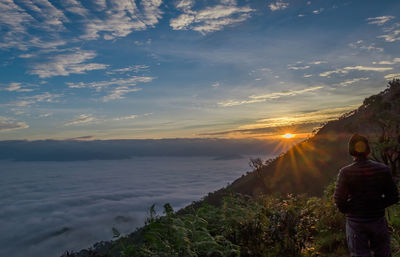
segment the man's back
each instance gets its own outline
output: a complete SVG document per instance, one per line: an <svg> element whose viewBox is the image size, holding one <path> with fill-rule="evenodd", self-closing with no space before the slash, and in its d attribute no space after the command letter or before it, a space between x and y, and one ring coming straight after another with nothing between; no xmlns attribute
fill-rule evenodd
<svg viewBox="0 0 400 257"><path fill-rule="evenodd" d="M398 197L397 188L392 179L389 168L386 165L363 158L359 158L349 165L340 170L335 197L335 201L341 211L345 213L347 217L354 218L376 218L384 216L384 209L398 201Z"/></svg>

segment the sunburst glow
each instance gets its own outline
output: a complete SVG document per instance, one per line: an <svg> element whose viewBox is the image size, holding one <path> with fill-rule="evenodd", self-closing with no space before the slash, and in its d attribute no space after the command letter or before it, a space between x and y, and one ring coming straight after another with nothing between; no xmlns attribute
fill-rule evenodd
<svg viewBox="0 0 400 257"><path fill-rule="evenodd" d="M294 138L295 135L290 133L287 133L281 136L284 138L289 139Z"/></svg>

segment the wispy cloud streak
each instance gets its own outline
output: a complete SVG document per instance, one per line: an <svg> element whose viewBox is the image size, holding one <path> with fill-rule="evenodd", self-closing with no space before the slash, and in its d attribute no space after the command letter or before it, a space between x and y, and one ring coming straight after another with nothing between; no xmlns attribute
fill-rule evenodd
<svg viewBox="0 0 400 257"><path fill-rule="evenodd" d="M380 17L375 17L367 18L368 24L375 24L381 26L388 22L389 21L395 18L394 16L378 16Z"/></svg>
<svg viewBox="0 0 400 257"><path fill-rule="evenodd" d="M82 74L88 71L106 69L109 65L98 63L90 63L86 62L96 57L97 55L94 51L80 50L76 50L75 52L66 54L62 54L51 57L48 62L35 65L29 73L37 75L41 78L46 78L56 76L66 76L70 74Z"/></svg>
<svg viewBox="0 0 400 257"><path fill-rule="evenodd" d="M7 87L4 88L5 91L14 92L30 92L34 90L32 89L26 88L22 88L21 83L13 82L14 83L10 83Z"/></svg>
<svg viewBox="0 0 400 257"><path fill-rule="evenodd" d="M29 128L29 125L24 122L18 122L11 118L0 116L0 132L10 131L12 130Z"/></svg>
<svg viewBox="0 0 400 257"><path fill-rule="evenodd" d="M400 63L400 58L393 58L392 60L382 61L377 62L373 62L373 64L386 65L393 65L399 63Z"/></svg>
<svg viewBox="0 0 400 257"><path fill-rule="evenodd" d="M219 102L218 105L222 106L223 107L227 107L240 105L253 103L264 102L268 100L269 99L276 99L287 96L293 96L306 93L309 92L315 91L323 88L323 86L314 86L316 87L312 87L299 90L291 90L284 92L276 92L267 94L257 95L252 95L248 97L250 99L242 100L231 100Z"/></svg>
<svg viewBox="0 0 400 257"><path fill-rule="evenodd" d="M12 106L23 107L25 107L33 104L42 102L43 103L53 103L59 100L56 100L64 95L60 94L52 94L48 92L45 92L40 94L29 96L19 97L17 101L12 102L6 105Z"/></svg>
<svg viewBox="0 0 400 257"><path fill-rule="evenodd" d="M123 78L114 78L110 80L105 81L91 82L88 83L84 82L72 83L74 82L67 82L66 84L71 88L94 88L98 91L113 85L122 86L135 86L139 83L147 83L151 82L154 78L155 77L143 76L131 76L133 77Z"/></svg>
<svg viewBox="0 0 400 257"><path fill-rule="evenodd" d="M370 78L367 77L363 78L356 78L344 81L338 84L341 86L346 86L362 81L370 80L368 79Z"/></svg>
<svg viewBox="0 0 400 257"><path fill-rule="evenodd" d="M105 102L107 102L112 100L123 99L125 95L132 92L137 92L143 89L136 87L138 83L148 83L153 81L154 77L146 76L133 76L126 78L114 78L110 80L105 81L91 82L87 83L83 82L74 83L70 82L66 83L70 88L93 88L99 92L107 89L110 87L114 87L108 90L108 94L101 99Z"/></svg>
<svg viewBox="0 0 400 257"><path fill-rule="evenodd" d="M388 71L394 69L391 67L374 67L358 65L359 66L350 66L333 70L320 73L319 76L324 77L328 77L333 74L346 74L350 72L348 71L368 71L383 72Z"/></svg>
<svg viewBox="0 0 400 257"><path fill-rule="evenodd" d="M85 114L80 114L72 120L70 121L65 123L64 126L68 126L81 125L93 122L96 120L93 116Z"/></svg>

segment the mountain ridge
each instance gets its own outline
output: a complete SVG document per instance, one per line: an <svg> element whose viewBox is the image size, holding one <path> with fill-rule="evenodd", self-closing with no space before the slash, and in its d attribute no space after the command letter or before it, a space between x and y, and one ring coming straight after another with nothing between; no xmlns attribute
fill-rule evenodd
<svg viewBox="0 0 400 257"><path fill-rule="evenodd" d="M379 118L392 120L396 124L400 124L400 79L389 81L387 88L379 93L366 98L360 107L343 115L337 119L327 122L311 137L292 146L288 151L273 159L268 160L262 166L250 173L237 179L225 188L216 191L205 197L204 201L214 204L218 204L224 196L232 192L253 196L261 194L282 193L305 193L312 196L318 196L322 194L325 187L334 180L340 168L351 162L352 158L348 153L347 143L352 133L361 133L368 137L373 148L377 145L382 136L384 126L388 127L384 120L380 122ZM396 125L393 145L400 152L400 127ZM391 171L396 176L400 167L399 159L397 154L397 165ZM376 151L371 153L375 160L386 162L375 155Z"/></svg>

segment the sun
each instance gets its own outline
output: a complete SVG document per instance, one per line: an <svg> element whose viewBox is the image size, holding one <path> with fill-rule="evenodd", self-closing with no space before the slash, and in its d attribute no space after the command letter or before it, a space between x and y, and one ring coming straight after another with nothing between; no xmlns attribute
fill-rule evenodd
<svg viewBox="0 0 400 257"><path fill-rule="evenodd" d="M288 139L294 138L295 135L290 133L285 133L287 134L282 135L283 138Z"/></svg>

